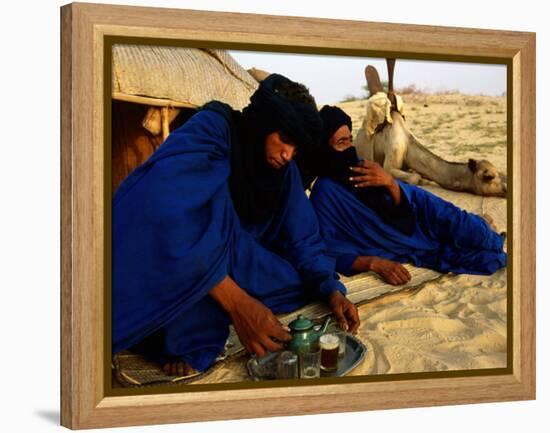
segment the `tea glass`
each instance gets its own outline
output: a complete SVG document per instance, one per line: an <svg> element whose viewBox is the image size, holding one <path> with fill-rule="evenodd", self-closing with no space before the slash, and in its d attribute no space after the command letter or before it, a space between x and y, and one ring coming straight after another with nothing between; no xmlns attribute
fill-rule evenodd
<svg viewBox="0 0 550 433"><path fill-rule="evenodd" d="M298 378L298 356L290 351L283 351L277 359L277 379L291 379Z"/></svg>
<svg viewBox="0 0 550 433"><path fill-rule="evenodd" d="M299 356L300 362L300 378L310 379L311 378L320 378L320 363L321 353L320 349L318 345L314 345L307 350L302 351Z"/></svg>

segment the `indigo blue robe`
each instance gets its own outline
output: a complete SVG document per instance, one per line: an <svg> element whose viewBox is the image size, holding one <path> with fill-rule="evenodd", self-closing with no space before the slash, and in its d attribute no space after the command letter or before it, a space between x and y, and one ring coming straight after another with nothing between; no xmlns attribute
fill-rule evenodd
<svg viewBox="0 0 550 433"><path fill-rule="evenodd" d="M317 215L323 238L327 245L328 253L337 259L336 271L348 276L357 273L351 269L353 261L359 256L377 256L403 263L411 262L416 266L429 268L442 272L447 272L489 275L506 265L506 254L503 250L503 237L493 231L485 220L454 205L421 188L398 181L405 199L409 202L416 217L416 226L412 235L408 236L384 222L378 214L360 201L354 193L331 179L319 178L313 188L310 199Z"/></svg>
<svg viewBox="0 0 550 433"><path fill-rule="evenodd" d="M230 173L231 127L225 117L216 111L201 110L181 127L174 131L152 156L126 179L118 189L113 200L112 325L113 354L125 349L134 347L162 363L174 360L183 360L199 371L210 366L223 349L228 333L229 317L208 293L228 275L242 288L276 313L289 312L336 290L346 292L335 271L335 261L326 255L316 216L303 190L298 169L292 161L286 168L283 185L284 202L280 210L263 224L242 225L232 203L228 182Z"/></svg>

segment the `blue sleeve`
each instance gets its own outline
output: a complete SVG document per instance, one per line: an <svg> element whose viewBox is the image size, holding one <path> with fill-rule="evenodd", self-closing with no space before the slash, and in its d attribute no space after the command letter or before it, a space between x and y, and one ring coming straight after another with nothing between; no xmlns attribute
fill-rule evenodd
<svg viewBox="0 0 550 433"><path fill-rule="evenodd" d="M327 297L336 289L345 295L347 291L335 271L335 260L327 255L326 246L320 234L318 221L315 213L302 187L300 176L297 168L293 162L289 165L288 181L287 200L281 221L282 226L278 231L280 235L279 243L280 247L280 254L288 260L298 271L303 281L317 286L321 297Z"/></svg>
<svg viewBox="0 0 550 433"><path fill-rule="evenodd" d="M356 254L344 254L336 257L336 271L346 276L351 276L357 274L357 271L352 270L352 266L358 255Z"/></svg>
<svg viewBox="0 0 550 433"><path fill-rule="evenodd" d="M395 204L393 198L387 189L382 187L374 187L360 188L354 191L357 196L363 204L367 206L379 215L383 221L406 235L410 235L414 232L416 225L416 215L408 197L403 190L402 184L398 182L401 193L401 199L399 204Z"/></svg>
<svg viewBox="0 0 550 433"><path fill-rule="evenodd" d="M228 245L238 224L235 218L227 185L230 169L228 154L230 143L230 129L223 116L211 111L201 111L180 128L174 131L152 156L132 173L120 186L113 200L112 215L112 292L113 346L116 351L134 344L192 306L205 295L227 275L229 259Z"/></svg>

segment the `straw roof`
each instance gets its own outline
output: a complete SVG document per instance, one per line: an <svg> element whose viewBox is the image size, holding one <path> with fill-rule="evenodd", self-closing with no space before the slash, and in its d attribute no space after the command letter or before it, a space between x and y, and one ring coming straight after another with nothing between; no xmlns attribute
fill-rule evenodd
<svg viewBox="0 0 550 433"><path fill-rule="evenodd" d="M258 86L258 82L224 50L185 48L136 45L118 45L113 45L113 67L112 79L113 99L122 100L160 106L189 107L198 107L211 100L216 99L229 104L235 109L241 109L248 104L249 98Z"/></svg>

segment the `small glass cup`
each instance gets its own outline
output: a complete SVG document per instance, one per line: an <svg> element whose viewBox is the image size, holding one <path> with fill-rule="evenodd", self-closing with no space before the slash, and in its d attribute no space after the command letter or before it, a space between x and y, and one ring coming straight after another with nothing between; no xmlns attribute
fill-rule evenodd
<svg viewBox="0 0 550 433"><path fill-rule="evenodd" d="M291 379L298 378L298 356L290 351L283 351L277 359L277 379Z"/></svg>
<svg viewBox="0 0 550 433"><path fill-rule="evenodd" d="M342 359L345 355L347 342L347 332L341 329L337 329L332 332L334 334L339 338L339 350L338 357Z"/></svg>
<svg viewBox="0 0 550 433"><path fill-rule="evenodd" d="M321 336L319 341L319 345L321 350L321 363L320 367L323 371L330 372L336 371L338 368L339 351L340 339L336 334L332 333L328 333Z"/></svg>
<svg viewBox="0 0 550 433"><path fill-rule="evenodd" d="M320 378L320 366L321 352L319 346L315 345L306 350L300 353L300 378L308 379L313 378Z"/></svg>
<svg viewBox="0 0 550 433"><path fill-rule="evenodd" d="M339 346L339 352L338 357L341 358L345 356L346 349L347 343L347 338L348 332L343 329L337 324L333 323L329 328L328 333L331 333L337 335L340 341Z"/></svg>

